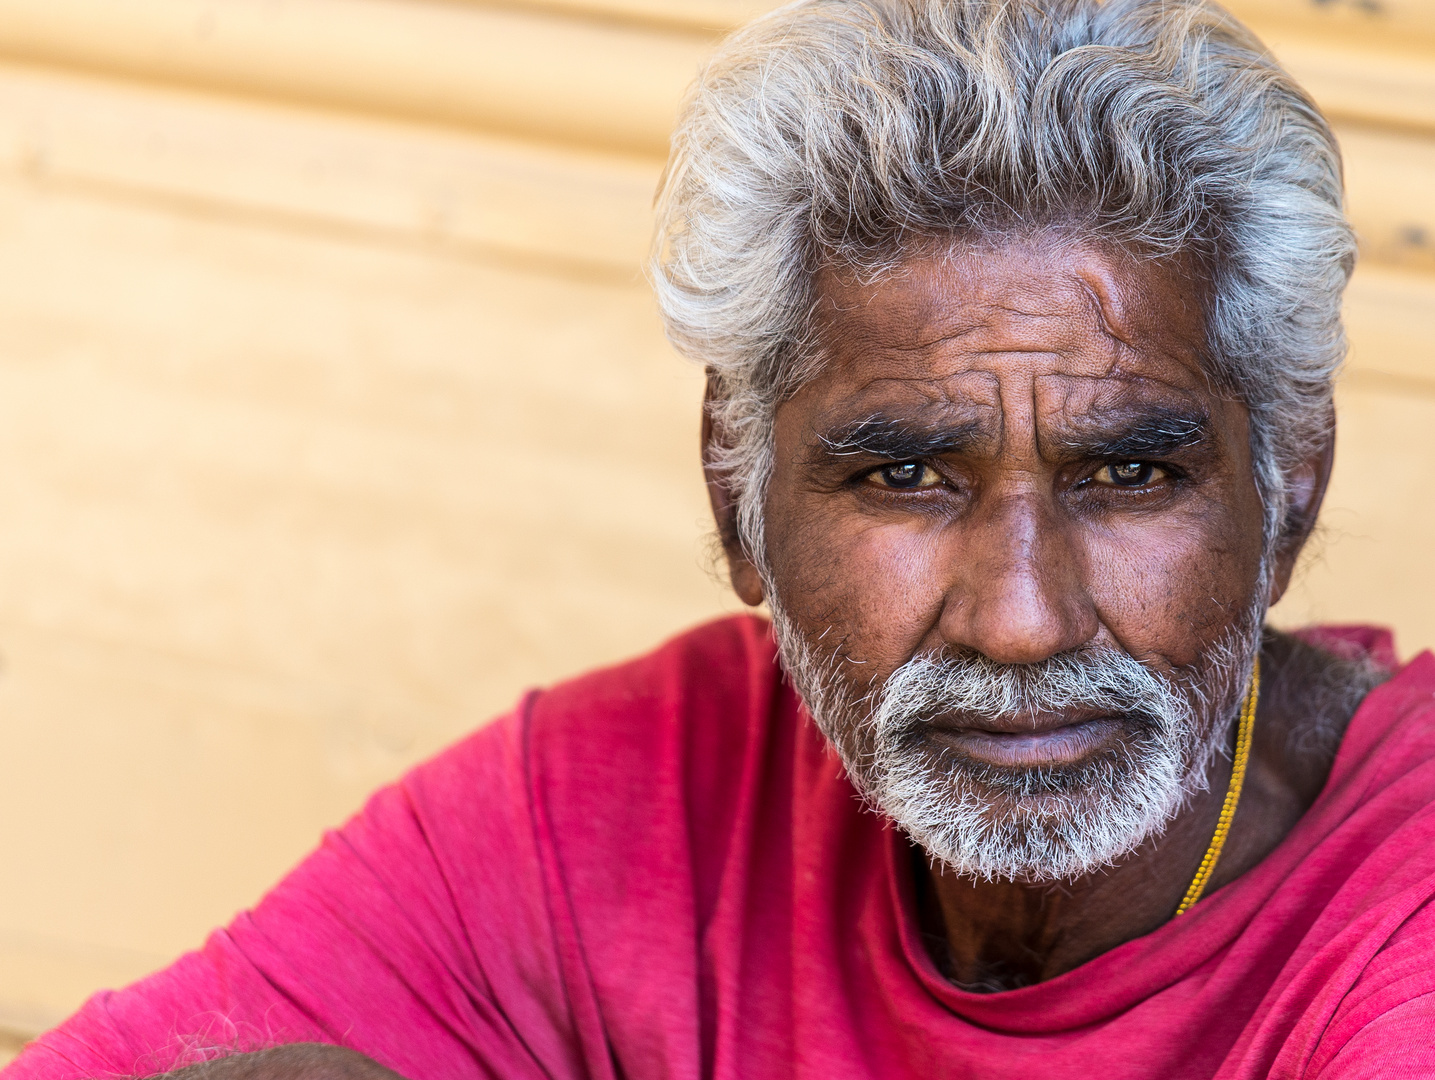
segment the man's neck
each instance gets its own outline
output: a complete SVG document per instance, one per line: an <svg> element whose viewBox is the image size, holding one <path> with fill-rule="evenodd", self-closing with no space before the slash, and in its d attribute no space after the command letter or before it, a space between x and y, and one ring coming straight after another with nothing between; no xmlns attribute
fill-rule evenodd
<svg viewBox="0 0 1435 1080"><path fill-rule="evenodd" d="M1219 756L1212 762L1207 790L1190 800L1161 836L1115 866L1068 883L979 882L944 872L917 853L918 903L923 930L939 969L955 984L981 993L1007 990L1053 978L1125 942L1155 930L1172 917L1210 844L1230 777L1231 757ZM1283 840L1323 789L1344 730L1360 701L1382 678L1370 664L1342 659L1283 634L1268 631L1262 654L1262 691L1243 794L1207 895L1254 867Z"/></svg>

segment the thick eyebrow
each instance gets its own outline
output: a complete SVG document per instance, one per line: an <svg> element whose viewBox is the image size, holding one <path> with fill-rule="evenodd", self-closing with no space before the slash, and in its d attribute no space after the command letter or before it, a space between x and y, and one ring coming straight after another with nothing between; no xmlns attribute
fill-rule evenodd
<svg viewBox="0 0 1435 1080"><path fill-rule="evenodd" d="M894 459L922 458L960 452L971 447L983 433L984 425L977 420L933 425L916 422L911 419L875 414L825 433L819 433L818 438L827 454L838 456L853 456L861 454Z"/></svg>
<svg viewBox="0 0 1435 1080"><path fill-rule="evenodd" d="M1084 437L1079 435L1064 437L1060 442L1066 451L1095 459L1112 459L1158 457L1207 443L1211 437L1210 415L1204 411L1184 411L1166 408L1158 408L1117 427L1115 431L1107 430Z"/></svg>

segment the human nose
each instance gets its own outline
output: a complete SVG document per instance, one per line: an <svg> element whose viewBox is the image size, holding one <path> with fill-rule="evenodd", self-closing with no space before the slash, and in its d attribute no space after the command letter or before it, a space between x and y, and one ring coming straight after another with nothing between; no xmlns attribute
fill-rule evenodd
<svg viewBox="0 0 1435 1080"><path fill-rule="evenodd" d="M939 629L947 646L972 649L999 663L1034 663L1085 644L1099 633L1099 618L1085 582L1085 559L1073 527L1048 500L1032 492L993 497L980 503L960 527L952 553L953 577L945 598Z"/></svg>

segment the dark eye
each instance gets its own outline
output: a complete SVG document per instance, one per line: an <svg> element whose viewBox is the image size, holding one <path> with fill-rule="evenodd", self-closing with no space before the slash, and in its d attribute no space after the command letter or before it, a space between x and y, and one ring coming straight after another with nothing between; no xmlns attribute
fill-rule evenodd
<svg viewBox="0 0 1435 1080"><path fill-rule="evenodd" d="M1101 467L1094 476L1097 483L1109 486L1128 488L1144 487L1167 477L1168 473L1163 469L1148 462L1136 461L1110 463Z"/></svg>
<svg viewBox="0 0 1435 1080"><path fill-rule="evenodd" d="M900 490L910 490L931 487L941 483L941 477L933 469L921 462L903 462L882 467L867 475L868 479L880 486Z"/></svg>

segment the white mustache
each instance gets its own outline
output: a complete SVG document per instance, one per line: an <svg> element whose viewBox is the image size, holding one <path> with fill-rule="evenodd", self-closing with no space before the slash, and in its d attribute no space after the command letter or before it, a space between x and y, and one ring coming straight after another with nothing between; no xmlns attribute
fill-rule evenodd
<svg viewBox="0 0 1435 1080"><path fill-rule="evenodd" d="M1093 648L1055 656L1033 664L1005 665L978 654L913 658L891 675L880 692L871 718L878 737L888 737L943 715L958 714L975 720L998 721L1078 709L1143 719L1162 732L1180 731L1192 722L1190 699L1173 684L1127 654L1111 648Z"/></svg>

